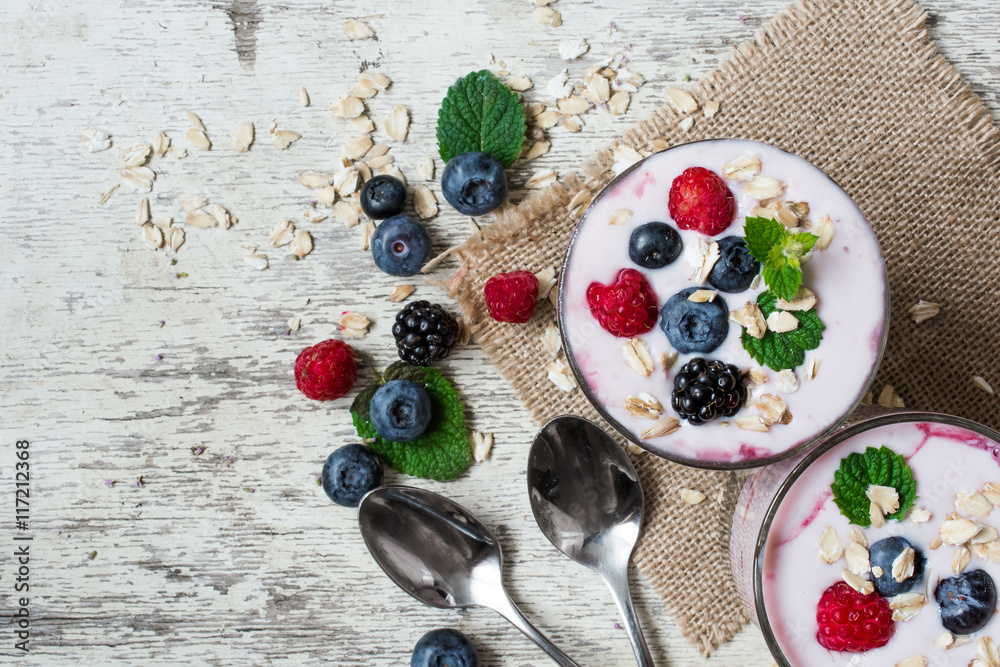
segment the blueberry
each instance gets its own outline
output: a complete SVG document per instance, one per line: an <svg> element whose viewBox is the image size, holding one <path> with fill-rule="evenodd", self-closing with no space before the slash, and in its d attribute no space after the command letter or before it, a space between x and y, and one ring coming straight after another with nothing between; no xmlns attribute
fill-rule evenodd
<svg viewBox="0 0 1000 667"><path fill-rule="evenodd" d="M717 348L725 339L729 331L728 318L728 310L724 299L717 298L709 302L698 303L689 301L688 297L698 288L688 288L677 293L667 301L662 310L660 325L675 350L681 353L698 353L709 352Z"/></svg>
<svg viewBox="0 0 1000 667"><path fill-rule="evenodd" d="M874 585L879 594L887 598L908 592L918 583L922 580L926 559L920 550L913 547L911 543L902 537L895 536L880 540L871 545L869 552L869 558L872 567L879 566L883 571L883 575L874 579ZM902 582L897 582L892 575L892 567L895 560L907 548L913 548L915 553L913 575Z"/></svg>
<svg viewBox="0 0 1000 667"><path fill-rule="evenodd" d="M631 261L644 268L651 269L661 268L675 261L682 251L683 245L678 232L668 224L661 222L649 222L638 227L631 233L628 250Z"/></svg>
<svg viewBox="0 0 1000 667"><path fill-rule="evenodd" d="M414 648L411 656L410 667L480 667L480 659L478 650L468 637L458 630L444 628L434 630L427 633L418 641Z"/></svg>
<svg viewBox="0 0 1000 667"><path fill-rule="evenodd" d="M381 485L383 478L383 468L378 456L365 446L351 443L340 448L329 455L323 466L321 480L324 491L333 502L346 507L357 507L362 497L369 491Z"/></svg>
<svg viewBox="0 0 1000 667"><path fill-rule="evenodd" d="M941 580L935 591L935 598L940 606L942 622L945 628L956 635L968 635L981 629L988 623L994 613L997 601L997 592L993 579L985 571L977 569L965 572L955 577Z"/></svg>
<svg viewBox="0 0 1000 667"><path fill-rule="evenodd" d="M370 418L379 436L386 440L394 442L410 442L426 431L431 419L431 401L425 388L409 380L391 380L380 387L375 393L370 404Z"/></svg>
<svg viewBox="0 0 1000 667"><path fill-rule="evenodd" d="M398 179L389 175L377 175L367 181L362 188L360 195L360 204L363 211L370 218L380 220L400 214L404 209L406 201L406 192L405 185Z"/></svg>
<svg viewBox="0 0 1000 667"><path fill-rule="evenodd" d="M720 257L713 267L708 277L708 282L717 289L723 292L736 293L748 289L753 280L760 272L760 264L750 253L746 247L744 239L738 236L729 236L718 240Z"/></svg>
<svg viewBox="0 0 1000 667"><path fill-rule="evenodd" d="M506 198L508 189L506 173L502 165L490 155L480 152L473 152L457 155L449 160L442 174L441 181L442 194L451 206L464 215L476 216L483 215L499 207Z"/></svg>
<svg viewBox="0 0 1000 667"><path fill-rule="evenodd" d="M432 245L429 235L424 227L412 217L405 215L396 215L379 224L371 238L371 249L374 261L378 268L389 275L400 276L412 276L417 274L430 255Z"/></svg>

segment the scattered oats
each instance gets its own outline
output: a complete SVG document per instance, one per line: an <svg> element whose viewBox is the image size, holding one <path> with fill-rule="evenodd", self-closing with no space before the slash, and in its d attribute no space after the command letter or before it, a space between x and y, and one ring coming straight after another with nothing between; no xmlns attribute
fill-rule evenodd
<svg viewBox="0 0 1000 667"><path fill-rule="evenodd" d="M973 550L978 557L993 563L1000 563L1000 541L994 541L982 544L975 544L971 545Z"/></svg>
<svg viewBox="0 0 1000 667"><path fill-rule="evenodd" d="M254 141L255 133L254 124L250 121L244 121L239 123L233 135L232 140L233 146L237 151L242 153L248 151Z"/></svg>
<svg viewBox="0 0 1000 667"><path fill-rule="evenodd" d="M316 205L321 206L332 207L337 198L336 189L331 185L324 187L315 189L314 194L316 198Z"/></svg>
<svg viewBox="0 0 1000 667"><path fill-rule="evenodd" d="M745 302L744 307L730 311L729 319L746 329L747 334L755 338L762 339L768 327L768 321L765 319L761 310L755 302L749 300Z"/></svg>
<svg viewBox="0 0 1000 667"><path fill-rule="evenodd" d="M366 317L360 314L348 311L340 315L338 321L343 335L354 338L362 338L367 334L370 324L370 320Z"/></svg>
<svg viewBox="0 0 1000 667"><path fill-rule="evenodd" d="M154 171L148 167L142 166L137 167L128 167L120 171L121 178L124 182L135 190L142 192L151 192L153 181L157 178Z"/></svg>
<svg viewBox="0 0 1000 667"><path fill-rule="evenodd" d="M703 107L703 110L705 118L710 119L714 117L718 113L720 109L720 101L712 100L705 103Z"/></svg>
<svg viewBox="0 0 1000 667"><path fill-rule="evenodd" d="M394 156L390 155L384 155L369 159L367 167L378 170L394 163ZM361 165L359 165L359 174L361 171ZM371 176L370 170L368 173L369 179Z"/></svg>
<svg viewBox="0 0 1000 667"><path fill-rule="evenodd" d="M581 38L577 40L567 40L560 43L558 48L560 57L565 60L570 61L574 60L585 54L589 50L590 46L585 38Z"/></svg>
<svg viewBox="0 0 1000 667"><path fill-rule="evenodd" d="M391 82L386 75L372 70L368 70L357 75L355 86L351 89L351 95L360 98L365 99L369 98L386 89Z"/></svg>
<svg viewBox="0 0 1000 667"><path fill-rule="evenodd" d="M678 124L681 129L685 131L690 131L694 124L694 117L688 116L680 121Z"/></svg>
<svg viewBox="0 0 1000 667"><path fill-rule="evenodd" d="M301 320L298 318L290 318L287 323L287 328L291 331L299 331L301 324Z"/></svg>
<svg viewBox="0 0 1000 667"><path fill-rule="evenodd" d="M435 167L435 163L433 157L428 157L416 166L416 172L420 178L426 181L430 181L434 179Z"/></svg>
<svg viewBox="0 0 1000 667"><path fill-rule="evenodd" d="M372 144L370 148L366 152L363 156L367 159L377 158L385 155L389 152L390 148L387 144Z"/></svg>
<svg viewBox="0 0 1000 667"><path fill-rule="evenodd" d="M381 175L389 175L394 177L401 181L405 186L407 183L406 179L400 170L394 165L387 165L378 169L378 173Z"/></svg>
<svg viewBox="0 0 1000 667"><path fill-rule="evenodd" d="M552 18L548 24L552 27L558 27L562 25L562 20L560 12L554 10Z"/></svg>
<svg viewBox="0 0 1000 667"><path fill-rule="evenodd" d="M573 86L568 83L568 71L565 69L550 79L546 82L545 91L548 96L555 100L558 100L570 97L573 93ZM542 105L541 108L532 116L535 120L536 124L540 124L539 118L544 114L556 114L557 119L559 113Z"/></svg>
<svg viewBox="0 0 1000 667"><path fill-rule="evenodd" d="M161 248L164 243L164 235L162 229L147 222L142 225L145 240L149 248L155 250Z"/></svg>
<svg viewBox="0 0 1000 667"><path fill-rule="evenodd" d="M254 269L262 271L267 269L269 265L267 256L265 255L257 253L253 253L244 257L245 262Z"/></svg>
<svg viewBox="0 0 1000 667"><path fill-rule="evenodd" d="M555 268L551 267L547 267L534 274L539 284L539 293L538 300L546 299L557 283L557 273Z"/></svg>
<svg viewBox="0 0 1000 667"><path fill-rule="evenodd" d="M909 516L910 521L915 524L918 524L926 522L931 518L931 512L924 508L916 507L910 511Z"/></svg>
<svg viewBox="0 0 1000 667"><path fill-rule="evenodd" d="M592 192L588 189L584 188L576 192L567 206L567 209L573 217L577 217L583 214L583 213L590 204L592 197Z"/></svg>
<svg viewBox="0 0 1000 667"><path fill-rule="evenodd" d="M176 146L172 146L167 150L166 155L171 158L177 160L187 157L187 150Z"/></svg>
<svg viewBox="0 0 1000 667"><path fill-rule="evenodd" d="M640 161L644 156L635 149L629 146L623 144L619 144L614 148L613 153L614 162L613 169L617 175L619 174L636 162Z"/></svg>
<svg viewBox="0 0 1000 667"><path fill-rule="evenodd" d="M209 210L209 212L216 221L218 225L224 229L228 229L233 223L233 219L229 211L220 205L212 205Z"/></svg>
<svg viewBox="0 0 1000 667"><path fill-rule="evenodd" d="M193 148L204 151L207 151L211 149L211 142L205 133L201 130L194 128L190 128L185 133L185 139L189 145Z"/></svg>
<svg viewBox="0 0 1000 667"><path fill-rule="evenodd" d="M719 293L715 290L699 289L690 294L688 297L688 301L695 303L713 302Z"/></svg>
<svg viewBox="0 0 1000 667"><path fill-rule="evenodd" d="M974 537L970 539L970 544L983 544L997 541L1000 537L1000 533L995 527L989 526L983 526L979 532Z"/></svg>
<svg viewBox="0 0 1000 667"><path fill-rule="evenodd" d="M789 369L781 370L777 375L777 387L780 392L787 394L795 393L799 389L800 385L799 379L793 370Z"/></svg>
<svg viewBox="0 0 1000 667"><path fill-rule="evenodd" d="M913 576L915 553L911 547L907 547L894 559L891 572L893 578L896 582L900 583Z"/></svg>
<svg viewBox="0 0 1000 667"><path fill-rule="evenodd" d="M198 115L190 111L185 111L185 115L192 129L196 129L202 132L206 132L206 127Z"/></svg>
<svg viewBox="0 0 1000 667"><path fill-rule="evenodd" d="M461 316L457 317L458 331L458 341L460 345L464 346L469 344L471 337L471 331L469 327Z"/></svg>
<svg viewBox="0 0 1000 667"><path fill-rule="evenodd" d="M391 288L387 297L388 301L396 303L401 302L413 293L414 289L412 285L398 285Z"/></svg>
<svg viewBox="0 0 1000 667"><path fill-rule="evenodd" d="M932 318L938 314L940 310L939 304L925 301L921 299L909 309L909 313L914 322L919 324Z"/></svg>
<svg viewBox="0 0 1000 667"><path fill-rule="evenodd" d="M747 372L745 377L748 381L749 387L762 386L769 380L766 371L761 367L754 367Z"/></svg>
<svg viewBox="0 0 1000 667"><path fill-rule="evenodd" d="M978 491L966 492L968 491L962 491L957 494L955 501L955 505L957 509L965 514L975 517L984 517L988 516L993 508L993 505L987 497Z"/></svg>
<svg viewBox="0 0 1000 667"><path fill-rule="evenodd" d="M943 545L943 540L938 536L936 536L930 540L929 547L931 550L935 550Z"/></svg>
<svg viewBox="0 0 1000 667"><path fill-rule="evenodd" d="M705 494L699 491L686 488L682 488L680 495L682 501L690 505L696 505L704 501L706 497Z"/></svg>
<svg viewBox="0 0 1000 667"><path fill-rule="evenodd" d="M90 154L104 151L109 149L112 144L110 135L106 132L96 129L88 128L83 131L83 139L82 144Z"/></svg>
<svg viewBox="0 0 1000 667"><path fill-rule="evenodd" d="M218 220L208 212L202 209L197 209L188 212L185 217L185 222L189 225L196 228L203 229L214 227L218 225Z"/></svg>
<svg viewBox="0 0 1000 667"><path fill-rule="evenodd" d="M494 443L494 437L492 433L483 433L475 430L472 435L472 451L473 457L476 462L484 462L488 457Z"/></svg>
<svg viewBox="0 0 1000 667"><path fill-rule="evenodd" d="M661 356L661 363L665 371L669 370L673 367L677 360L678 356L677 351L671 351L663 353Z"/></svg>
<svg viewBox="0 0 1000 667"><path fill-rule="evenodd" d="M402 141L406 139L408 131L409 121L409 117L407 109L401 105L397 105L391 111L383 123L383 128L387 135L393 140Z"/></svg>
<svg viewBox="0 0 1000 667"><path fill-rule="evenodd" d="M542 348L550 357L555 358L557 357L562 345L561 337L555 324L550 322L546 327L545 332L540 336Z"/></svg>
<svg viewBox="0 0 1000 667"><path fill-rule="evenodd" d="M767 328L777 333L783 333L796 330L799 324L799 320L795 316L788 312L782 311L773 311L766 319Z"/></svg>
<svg viewBox="0 0 1000 667"><path fill-rule="evenodd" d="M818 544L820 557L826 564L832 564L840 559L844 551L840 537L833 528L828 526L822 532Z"/></svg>
<svg viewBox="0 0 1000 667"><path fill-rule="evenodd" d="M761 416L762 421L769 426L776 423L787 424L791 422L792 416L784 402L778 395L768 393L760 395L755 405Z"/></svg>
<svg viewBox="0 0 1000 667"><path fill-rule="evenodd" d="M573 116L581 114L587 111L591 108L591 103L583 97L576 95L571 95L568 97L557 100L557 108L560 113L567 116Z"/></svg>
<svg viewBox="0 0 1000 667"><path fill-rule="evenodd" d="M166 242L168 247L176 253L185 241L185 233L183 229L171 226L165 229Z"/></svg>
<svg viewBox="0 0 1000 667"><path fill-rule="evenodd" d="M105 204L117 191L120 187L120 184L114 184L103 194L99 200L99 205Z"/></svg>
<svg viewBox="0 0 1000 667"><path fill-rule="evenodd" d="M125 167L136 167L145 165L149 158L152 151L152 145L145 143L138 143L121 150L121 156Z"/></svg>
<svg viewBox="0 0 1000 667"><path fill-rule="evenodd" d="M577 115L570 115L561 117L561 123L562 127L571 132L576 133L581 132L583 125L582 120Z"/></svg>
<svg viewBox="0 0 1000 667"><path fill-rule="evenodd" d="M522 75L515 75L507 80L506 85L512 90L522 92L532 88L533 84L529 77Z"/></svg>
<svg viewBox="0 0 1000 667"><path fill-rule="evenodd" d="M901 408L905 407L903 399L897 394L891 385L886 385L878 397L877 402L881 407L897 408Z"/></svg>
<svg viewBox="0 0 1000 667"><path fill-rule="evenodd" d="M800 287L793 300L789 301L778 299L776 305L778 309L786 311L808 311L815 307L817 300L816 294L806 287Z"/></svg>
<svg viewBox="0 0 1000 667"><path fill-rule="evenodd" d="M546 366L547 378L561 390L568 393L573 391L576 387L576 383L572 376L569 366L562 359L557 359Z"/></svg>
<svg viewBox="0 0 1000 667"><path fill-rule="evenodd" d="M139 201L135 213L135 221L137 225L141 226L151 221L151 213L148 198L142 197Z"/></svg>
<svg viewBox="0 0 1000 667"><path fill-rule="evenodd" d="M622 344L621 349L626 365L639 375L643 377L649 377L654 369L654 363L653 358L645 342L641 339L633 338L629 338Z"/></svg>
<svg viewBox="0 0 1000 667"><path fill-rule="evenodd" d="M983 377L977 375L972 378L973 383L976 387L989 394L992 395L996 392L994 390L991 386Z"/></svg>
<svg viewBox="0 0 1000 667"><path fill-rule="evenodd" d="M179 203L183 210L187 213L207 206L208 200L204 196L197 194L185 194L180 197Z"/></svg>
<svg viewBox="0 0 1000 667"><path fill-rule="evenodd" d="M345 197L356 191L359 185L359 173L357 167L348 167L335 174L333 180L333 186L339 196Z"/></svg>
<svg viewBox="0 0 1000 667"><path fill-rule="evenodd" d="M870 595L874 590L874 586L872 582L865 579L845 568L841 573L842 579L855 590L865 595Z"/></svg>
<svg viewBox="0 0 1000 667"><path fill-rule="evenodd" d="M438 208L436 198L432 190L425 185L419 185L414 189L413 198L414 207L416 212L421 219L428 219L433 217L438 214Z"/></svg>
<svg viewBox="0 0 1000 667"><path fill-rule="evenodd" d="M884 517L884 513L879 505L873 501L870 504L870 512L869 510L871 525L872 527L877 529L886 525L886 521Z"/></svg>
<svg viewBox="0 0 1000 667"><path fill-rule="evenodd" d="M943 543L951 545L960 545L966 543L980 531L980 525L968 519L959 518L945 520L940 528L940 537Z"/></svg>
<svg viewBox="0 0 1000 667"><path fill-rule="evenodd" d="M969 564L971 558L971 554L968 548L961 546L953 554L951 565L953 573L957 575L962 573Z"/></svg>
<svg viewBox="0 0 1000 667"><path fill-rule="evenodd" d="M655 420L659 419L663 412L663 405L653 396L645 392L641 392L637 395L629 394L625 397L624 406L627 412L634 417Z"/></svg>
<svg viewBox="0 0 1000 667"><path fill-rule="evenodd" d="M868 549L868 541L863 531L858 526L850 526L848 533L848 540L859 544Z"/></svg>
<svg viewBox="0 0 1000 667"><path fill-rule="evenodd" d="M332 176L326 174L309 172L300 174L298 181L300 184L308 188L314 189L321 188L328 186L332 183Z"/></svg>
<svg viewBox="0 0 1000 667"><path fill-rule="evenodd" d="M273 134L273 145L280 150L285 150L289 148L291 144L300 139L302 135L293 131L283 130L276 130Z"/></svg>
<svg viewBox="0 0 1000 667"><path fill-rule="evenodd" d="M950 648L956 638L949 631L943 631L934 641L934 645L940 649L944 650Z"/></svg>
<svg viewBox="0 0 1000 667"><path fill-rule="evenodd" d="M311 100L307 90L304 86L300 88L298 94L299 102L302 107L306 107L310 106Z"/></svg>
<svg viewBox="0 0 1000 667"><path fill-rule="evenodd" d="M360 207L352 200L341 200L332 205L332 213L337 221L345 225L345 227L354 227L360 222L361 214Z"/></svg>
<svg viewBox="0 0 1000 667"><path fill-rule="evenodd" d="M585 88L583 92L583 96L596 105L600 105L608 101L611 93L609 81L598 73L595 68L591 68L583 75L583 81Z"/></svg>
<svg viewBox="0 0 1000 667"><path fill-rule="evenodd" d="M369 133L374 131L374 124L369 116L363 114L357 117L349 119L348 123L354 131L362 133Z"/></svg>
<svg viewBox="0 0 1000 667"><path fill-rule="evenodd" d="M1000 507L1000 484L993 482L989 482L985 484L982 492L994 505Z"/></svg>
<svg viewBox="0 0 1000 667"><path fill-rule="evenodd" d="M988 636L983 636L977 641L976 648L976 659L971 663L971 667L1000 667L1000 650L992 638Z"/></svg>
<svg viewBox="0 0 1000 667"><path fill-rule="evenodd" d="M550 186L556 182L558 178L556 172L550 169L536 171L528 180L525 184L525 187L529 189L541 189Z"/></svg>
<svg viewBox="0 0 1000 667"><path fill-rule="evenodd" d="M154 225L166 230L172 226L173 222L173 218L169 216L161 216L156 218L151 221Z"/></svg>
<svg viewBox="0 0 1000 667"><path fill-rule="evenodd" d="M369 250L371 239L375 231L376 227L372 221L368 220L361 224L360 231L360 245L362 250Z"/></svg>
<svg viewBox="0 0 1000 667"><path fill-rule="evenodd" d="M534 102L526 105L525 110L526 118L530 120L546 110L547 106L541 102ZM562 71L566 73L566 70Z"/></svg>
<svg viewBox="0 0 1000 667"><path fill-rule="evenodd" d="M895 664L895 667L927 667L928 663L927 659L921 655L912 655ZM893 617L895 618L896 614L894 613Z"/></svg>
<svg viewBox="0 0 1000 667"><path fill-rule="evenodd" d="M365 110L364 104L362 100L353 96L345 96L330 105L329 109L333 116L342 118L353 119L358 118Z"/></svg>
<svg viewBox="0 0 1000 667"><path fill-rule="evenodd" d="M275 131L277 128L277 123L276 119L271 119L273 120L269 123L268 130L268 134L269 134L273 135Z"/></svg>
<svg viewBox="0 0 1000 667"><path fill-rule="evenodd" d="M545 154L550 150L551 144L549 141L539 141L534 143L525 155L525 160L531 160Z"/></svg>
<svg viewBox="0 0 1000 667"><path fill-rule="evenodd" d="M348 19L344 24L344 34L351 40L361 40L374 37L375 33L373 29L363 22L355 19Z"/></svg>
<svg viewBox="0 0 1000 667"><path fill-rule="evenodd" d="M692 277L700 284L705 283L709 274L720 256L719 244L715 241L709 242L702 238L698 240L697 248L689 257L689 263L692 267Z"/></svg>
<svg viewBox="0 0 1000 667"><path fill-rule="evenodd" d="M877 503L885 514L895 514L899 508L899 496L898 492L894 487L877 485L869 485L866 491L866 496L873 502Z"/></svg>
<svg viewBox="0 0 1000 667"><path fill-rule="evenodd" d="M290 247L291 253L296 257L300 259L311 253L314 247L312 236L308 231L300 230L296 232Z"/></svg>
<svg viewBox="0 0 1000 667"><path fill-rule="evenodd" d="M671 106L679 113L686 114L691 114L698 110L698 104L694 97L688 92L675 87L668 87L665 92L666 97Z"/></svg>
<svg viewBox="0 0 1000 667"><path fill-rule="evenodd" d="M632 218L633 212L628 209L618 209L609 218L608 224L612 226L618 226L626 224Z"/></svg>
<svg viewBox="0 0 1000 667"><path fill-rule="evenodd" d="M844 554L848 568L855 574L862 575L869 573L871 569L868 550L864 547L856 542L851 541L847 543Z"/></svg>
<svg viewBox="0 0 1000 667"><path fill-rule="evenodd" d="M769 425L765 423L759 416L747 416L745 417L738 417L733 420L740 429L749 431L764 432L769 432Z"/></svg>
<svg viewBox="0 0 1000 667"><path fill-rule="evenodd" d="M819 238L813 246L814 250L819 251L824 250L828 248L833 238L835 230L833 220L826 214L813 224L810 231Z"/></svg>
<svg viewBox="0 0 1000 667"><path fill-rule="evenodd" d="M354 160L359 159L364 156L373 146L373 142L369 135L361 135L350 140L344 145L342 153L344 157Z"/></svg>
<svg viewBox="0 0 1000 667"><path fill-rule="evenodd" d="M774 218L778 220L782 225L788 229L794 229L798 228L801 222L809 212L809 205L805 202L791 202L784 200L774 200L767 204L766 208L774 213Z"/></svg>
<svg viewBox="0 0 1000 667"><path fill-rule="evenodd" d="M607 103L608 109L613 115L621 115L627 112L631 100L630 93L625 91L618 91L610 97Z"/></svg>
<svg viewBox="0 0 1000 667"><path fill-rule="evenodd" d="M661 419L641 433L640 437L645 440L663 437L671 434L681 428L680 420L674 416Z"/></svg>
<svg viewBox="0 0 1000 667"><path fill-rule="evenodd" d="M767 200L779 196L785 187L783 183L772 177L763 175L758 175L744 185L744 191L748 196L758 200Z"/></svg>

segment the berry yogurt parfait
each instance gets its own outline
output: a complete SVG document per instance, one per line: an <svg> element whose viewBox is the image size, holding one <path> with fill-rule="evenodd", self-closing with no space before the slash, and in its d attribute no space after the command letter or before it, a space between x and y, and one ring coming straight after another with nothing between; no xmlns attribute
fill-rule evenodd
<svg viewBox="0 0 1000 667"><path fill-rule="evenodd" d="M644 158L616 177L590 204L567 250L560 283L559 314L564 347L579 385L604 418L627 438L655 454L691 466L726 469L756 467L803 452L837 427L865 395L883 352L887 328L888 296L885 268L877 240L864 215L845 192L817 168L801 158L760 142L726 139L683 144Z"/></svg>
<svg viewBox="0 0 1000 667"><path fill-rule="evenodd" d="M1000 433L961 418L929 413L901 412L867 419L840 430L808 455L761 469L745 482L734 517L731 551L738 592L762 631L776 662L783 667L851 666L856 667L912 667L999 664L1000 618L997 612L997 586L1000 581L1000 509Z"/></svg>

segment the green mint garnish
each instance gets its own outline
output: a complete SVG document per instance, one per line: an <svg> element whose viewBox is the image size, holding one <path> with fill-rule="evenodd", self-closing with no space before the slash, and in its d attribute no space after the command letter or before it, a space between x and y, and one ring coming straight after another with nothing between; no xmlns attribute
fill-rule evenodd
<svg viewBox="0 0 1000 667"><path fill-rule="evenodd" d="M371 449L402 474L441 481L454 479L466 471L472 460L470 435L465 425L464 407L450 382L435 369L413 366L401 361L390 365L374 385L363 390L357 397L351 407L352 420L359 436L371 442ZM370 402L378 387L392 379L404 379L424 384L431 400L432 418L427 431L411 442L399 443L385 440L378 436L370 419Z"/></svg>
<svg viewBox="0 0 1000 667"><path fill-rule="evenodd" d="M843 459L838 470L834 474L834 480L832 487L834 501L841 512L853 524L863 527L870 527L870 500L866 494L870 485L893 487L899 495L899 508L895 513L886 515L886 519L901 520L914 504L916 497L916 484L910 468L904 458L883 445L879 448L868 447L864 453L853 453Z"/></svg>
<svg viewBox="0 0 1000 667"><path fill-rule="evenodd" d="M807 311L788 311L799 320L798 328L792 331L780 333L767 330L762 338L758 339L749 335L745 329L741 332L741 341L744 348L757 363L767 366L776 371L795 368L804 362L806 351L814 349L820 344L825 326L813 310ZM777 310L777 296L768 290L758 295L757 304L765 318Z"/></svg>
<svg viewBox="0 0 1000 667"><path fill-rule="evenodd" d="M745 240L747 248L751 254L763 267L763 277L769 289L779 298L790 301L794 299L802 281L801 259L814 245L818 237L808 232L791 232L777 221L762 217L751 216L746 218L745 231Z"/></svg>
<svg viewBox="0 0 1000 667"><path fill-rule="evenodd" d="M467 75L450 87L439 111L436 133L441 158L446 162L456 155L469 152L486 152L508 168L515 161L522 148L526 132L525 113L521 102L515 93L502 83L489 70L481 70Z"/></svg>

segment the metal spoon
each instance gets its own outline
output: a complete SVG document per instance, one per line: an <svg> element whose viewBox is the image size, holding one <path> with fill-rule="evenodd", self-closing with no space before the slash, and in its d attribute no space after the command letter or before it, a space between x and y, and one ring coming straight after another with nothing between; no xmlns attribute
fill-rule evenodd
<svg viewBox="0 0 1000 667"><path fill-rule="evenodd" d="M546 423L536 435L529 454L527 478L531 506L537 523L550 542L566 555L600 574L609 587L624 621L638 664L642 667L652 667L653 661L643 636L631 599L628 582L628 564L639 534L643 510L643 495L635 470L622 449L604 430L588 420L572 416L559 416Z"/></svg>
<svg viewBox="0 0 1000 667"><path fill-rule="evenodd" d="M418 600L430 606L447 609L480 606L491 608L509 621L563 667L579 667L528 621L510 599L502 584L502 555L499 543L487 527L467 509L440 495L417 488L401 486L386 486L371 491L362 500L359 507L359 522L366 545L377 563L398 586Z"/></svg>

